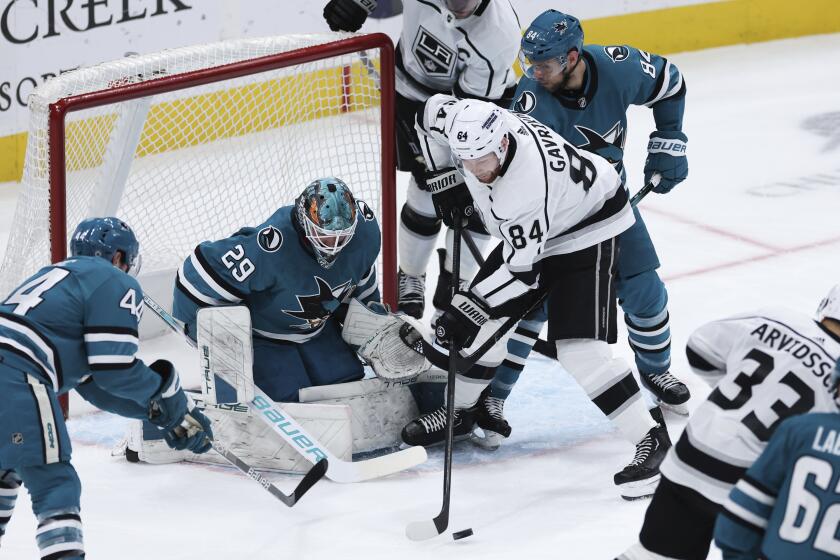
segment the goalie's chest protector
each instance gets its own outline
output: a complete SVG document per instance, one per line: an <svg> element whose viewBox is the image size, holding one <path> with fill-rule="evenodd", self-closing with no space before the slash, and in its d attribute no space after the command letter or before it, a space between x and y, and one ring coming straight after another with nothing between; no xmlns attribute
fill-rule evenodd
<svg viewBox="0 0 840 560"><path fill-rule="evenodd" d="M534 80L523 76L519 82L513 110L527 114L548 126L577 147L597 154L609 160L623 176L622 158L626 136L627 121L626 112L633 99L633 89L639 87L639 72L628 72L631 68L629 59L624 67L623 61L615 62L607 56L605 47L594 45L585 45L583 59L587 65L587 80L581 95L575 98L556 95L551 93Z"/></svg>
<svg viewBox="0 0 840 560"><path fill-rule="evenodd" d="M358 211L358 223L353 238L341 251L330 268L321 267L308 246L308 241L301 237L292 222L292 208L286 207L274 214L261 228L274 226L282 233L283 241L279 251L261 253L257 269L263 276L266 289L255 291L247 296L246 302L252 313L252 324L255 334L266 338L296 342L303 342L319 334L329 318L366 278L379 253L380 237L378 225L370 210Z"/></svg>

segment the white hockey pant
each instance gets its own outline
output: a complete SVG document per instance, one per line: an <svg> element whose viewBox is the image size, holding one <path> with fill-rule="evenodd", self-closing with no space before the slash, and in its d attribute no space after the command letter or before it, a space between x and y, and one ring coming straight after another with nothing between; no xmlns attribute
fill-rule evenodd
<svg viewBox="0 0 840 560"><path fill-rule="evenodd" d="M605 342L592 339L571 339L557 341L557 358L561 365L573 376L589 397L613 423L627 440L635 445L656 425L646 406L638 385L628 364L622 359L613 357L609 345Z"/></svg>

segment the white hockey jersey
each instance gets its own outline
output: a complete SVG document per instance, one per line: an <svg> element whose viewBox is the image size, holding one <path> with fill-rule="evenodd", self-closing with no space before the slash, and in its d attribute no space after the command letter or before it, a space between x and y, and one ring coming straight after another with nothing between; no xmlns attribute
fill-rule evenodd
<svg viewBox="0 0 840 560"><path fill-rule="evenodd" d="M631 226L635 220L619 175L607 160L597 155L580 151L548 127L526 115L502 110L511 131L510 143L501 174L492 184L483 184L467 172L465 180L488 232L504 242L503 255L506 265L471 288L493 308L537 286L542 260L549 256L571 253L613 238ZM422 116L418 115L417 129L427 164L432 170L450 166L450 152L444 128L447 112L456 100L451 96L435 95L426 102Z"/></svg>
<svg viewBox="0 0 840 560"><path fill-rule="evenodd" d="M521 35L521 28L518 17L509 0L481 0L473 15L463 19L447 21L444 0L406 0L404 4L402 33L396 51L396 89L401 95L420 102L437 93L453 93L459 97L474 97L496 100L502 97L506 89L515 86L516 78L512 67L517 57Z"/></svg>
<svg viewBox="0 0 840 560"><path fill-rule="evenodd" d="M688 340L687 351L692 369L711 384L717 383L709 397L692 415L679 441L669 452L661 467L661 473L671 481L692 488L719 505L725 501L732 487L763 451L774 430L788 416L810 412L838 412L837 404L828 391L831 372L840 354L840 341L809 316L781 308L770 308L709 323L696 330Z"/></svg>

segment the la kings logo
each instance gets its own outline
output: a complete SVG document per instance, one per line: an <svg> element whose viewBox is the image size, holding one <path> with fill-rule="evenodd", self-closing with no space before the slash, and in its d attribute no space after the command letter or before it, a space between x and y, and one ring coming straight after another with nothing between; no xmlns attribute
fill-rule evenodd
<svg viewBox="0 0 840 560"><path fill-rule="evenodd" d="M433 77L450 77L455 67L456 57L456 52L450 48L430 33L423 27L419 25L418 30L412 50L416 59L423 68L426 74Z"/></svg>

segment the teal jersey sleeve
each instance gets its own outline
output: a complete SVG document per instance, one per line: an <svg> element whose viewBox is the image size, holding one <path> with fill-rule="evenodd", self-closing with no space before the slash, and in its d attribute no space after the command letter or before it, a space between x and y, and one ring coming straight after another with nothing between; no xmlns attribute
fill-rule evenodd
<svg viewBox="0 0 840 560"><path fill-rule="evenodd" d="M144 406L153 394L159 390L161 378L136 357L139 345L138 325L142 312L143 294L138 282L133 278L115 268L106 268L107 276L85 296L83 335L89 369L98 386L117 397L130 399Z"/></svg>
<svg viewBox="0 0 840 560"><path fill-rule="evenodd" d="M755 559L759 557L762 541L780 489L785 477L788 455L788 436L790 429L790 419L781 424L760 456L731 491L728 499L724 504L716 523L714 535L716 544L722 551L725 560Z"/></svg>
<svg viewBox="0 0 840 560"><path fill-rule="evenodd" d="M652 108L657 130L681 131L684 112L686 88L685 80L677 66L664 57L631 47L626 47L629 52L630 61L629 68L636 71L636 79L631 104L648 106Z"/></svg>

